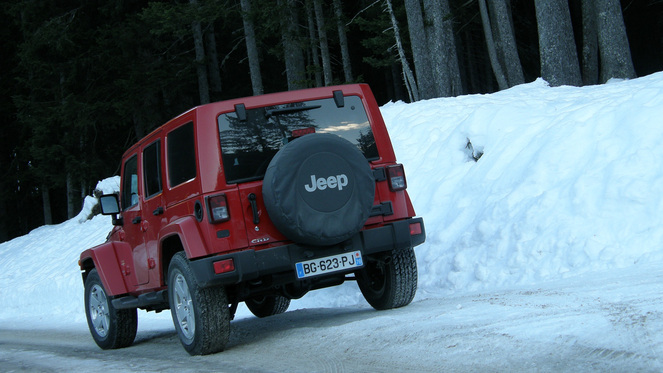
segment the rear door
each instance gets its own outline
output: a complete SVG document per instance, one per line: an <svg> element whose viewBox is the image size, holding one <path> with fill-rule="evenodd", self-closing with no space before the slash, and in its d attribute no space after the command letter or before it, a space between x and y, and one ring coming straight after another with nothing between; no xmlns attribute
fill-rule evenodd
<svg viewBox="0 0 663 373"><path fill-rule="evenodd" d="M163 160L162 151L163 147L159 132L152 139L146 141L147 145L142 148L142 173L143 185L142 228L144 236L145 246L145 252L140 254L140 258L134 258L140 260L144 268L146 278L141 278L142 281L151 282L159 281L158 276L154 272L157 267L158 251L158 235L162 226L166 224L165 215L165 203L163 195L163 185L162 168Z"/></svg>

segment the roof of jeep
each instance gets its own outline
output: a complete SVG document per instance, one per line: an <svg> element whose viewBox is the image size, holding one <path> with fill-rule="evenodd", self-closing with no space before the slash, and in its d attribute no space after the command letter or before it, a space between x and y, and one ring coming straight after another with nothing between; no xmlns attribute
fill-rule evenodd
<svg viewBox="0 0 663 373"><path fill-rule="evenodd" d="M187 112L194 110L200 111L210 109L218 114L234 110L234 106L238 104L244 104L247 109L272 105L276 105L307 100L312 100L332 97L334 91L341 90L346 95L354 95L373 98L372 92L367 84L352 84L350 85L342 85L323 87L281 92L226 100L198 106L191 109ZM376 109L378 104L375 104Z"/></svg>

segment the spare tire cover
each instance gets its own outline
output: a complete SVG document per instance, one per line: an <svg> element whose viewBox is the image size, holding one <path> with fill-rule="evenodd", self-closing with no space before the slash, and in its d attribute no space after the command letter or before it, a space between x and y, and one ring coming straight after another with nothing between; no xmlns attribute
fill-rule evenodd
<svg viewBox="0 0 663 373"><path fill-rule="evenodd" d="M367 160L357 147L341 137L331 134L309 134L288 143L274 156L267 169L263 182L263 197L267 212L275 227L288 238L299 243L321 246L332 245L348 239L361 230L371 212L375 191L375 181Z"/></svg>

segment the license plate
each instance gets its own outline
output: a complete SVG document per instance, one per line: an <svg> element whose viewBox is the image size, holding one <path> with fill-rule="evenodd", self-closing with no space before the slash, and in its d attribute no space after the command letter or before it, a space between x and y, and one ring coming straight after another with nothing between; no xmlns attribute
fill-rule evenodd
<svg viewBox="0 0 663 373"><path fill-rule="evenodd" d="M363 262L360 250L321 258L296 263L297 278L302 278L336 272L348 269L362 267Z"/></svg>

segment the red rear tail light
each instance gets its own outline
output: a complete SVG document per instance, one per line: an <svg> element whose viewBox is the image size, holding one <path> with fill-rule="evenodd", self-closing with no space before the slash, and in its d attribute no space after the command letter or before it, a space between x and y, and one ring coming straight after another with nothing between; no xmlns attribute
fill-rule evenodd
<svg viewBox="0 0 663 373"><path fill-rule="evenodd" d="M231 259L227 259L219 261L213 263L213 267L216 274L220 274L234 271L235 269L234 262L232 258Z"/></svg>
<svg viewBox="0 0 663 373"><path fill-rule="evenodd" d="M221 194L216 196L208 197L207 200L209 214L209 218L210 222L214 224L219 223L230 220L229 212L225 195Z"/></svg>
<svg viewBox="0 0 663 373"><path fill-rule="evenodd" d="M315 133L315 127L308 127L306 128L293 130L292 133L292 137L295 138L303 136L308 134L312 134Z"/></svg>
<svg viewBox="0 0 663 373"><path fill-rule="evenodd" d="M403 165L400 164L396 165L387 167L387 174L391 191L395 191L393 192L404 190L407 188L407 184L404 171Z"/></svg>
<svg viewBox="0 0 663 373"><path fill-rule="evenodd" d="M410 235L412 236L422 234L422 229L421 224L417 222L418 223L413 223L409 225L410 231Z"/></svg>

